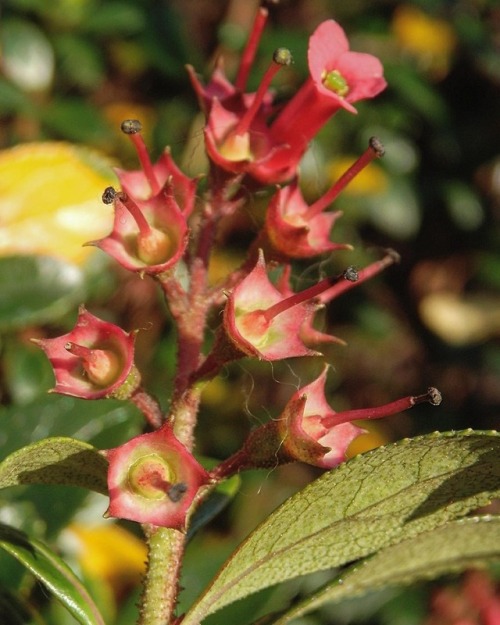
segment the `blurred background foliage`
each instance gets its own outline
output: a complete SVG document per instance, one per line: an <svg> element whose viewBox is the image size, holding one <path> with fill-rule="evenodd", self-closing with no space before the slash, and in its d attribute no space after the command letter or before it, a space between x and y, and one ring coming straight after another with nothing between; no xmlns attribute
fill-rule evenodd
<svg viewBox="0 0 500 625"><path fill-rule="evenodd" d="M316 138L302 165L302 187L311 200L319 196L364 149L371 134L382 138L387 155L355 179L334 205L345 213L332 232L333 240L353 242L357 249L297 267L297 289L350 264L362 266L379 257L381 248L393 247L402 254L401 264L327 307L320 324L348 344L324 347L325 358L331 363L329 394L334 409L372 406L437 385L445 399L439 410L424 406L368 427L369 433L354 443L353 454L395 439L435 430L498 427L500 399L500 236L498 228L500 205L500 7L495 0L376 1L284 0L271 6L271 15L250 80L255 89L276 47L290 47L295 63L274 81L279 99L289 97L307 76L307 38L321 20L334 17L345 28L353 49L373 53L381 58L390 87L374 101L359 104L357 117L341 111ZM169 383L175 363L174 333L153 282L126 274L84 243L109 233L112 215L99 199L103 188L114 181L112 166L136 168L135 154L118 128L123 118L141 118L153 158L167 145L186 172L195 175L206 169L201 140L202 123L184 66L189 63L206 76L221 53L232 76L257 4L255 0L2 0L0 28L0 459L27 442L54 435L74 436L103 448L116 446L142 429L137 411L115 401L89 402L45 394L53 378L43 354L30 344L29 337L60 334L72 327L79 302L128 330L140 328L137 359L146 384L168 407ZM54 542L87 581L111 624L132 623L144 552L133 527L99 522L107 502L73 490L29 487L1 493L0 520ZM278 414L294 390L318 374L322 363L299 360L272 366L243 361L207 386L198 431L198 453L221 459L236 449L251 426ZM187 606L231 550L271 509L318 474L308 467L290 465L270 472L248 472L233 503L204 533L195 537L188 553L182 601ZM432 584L415 589L379 594L301 620L304 624L357 622L394 625L451 623L429 603ZM0 554L0 622L65 625L73 622L6 555ZM252 197L239 215L224 224L211 268L213 281L239 263L262 220L268 196ZM219 623L248 622L326 580L323 574L248 598L245 606L230 607L214 619ZM18 596L29 598L31 615L23 615Z"/></svg>

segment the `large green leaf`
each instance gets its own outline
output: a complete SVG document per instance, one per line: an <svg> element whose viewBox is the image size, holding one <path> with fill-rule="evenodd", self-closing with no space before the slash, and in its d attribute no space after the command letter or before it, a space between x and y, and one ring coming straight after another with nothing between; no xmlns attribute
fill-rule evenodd
<svg viewBox="0 0 500 625"><path fill-rule="evenodd" d="M388 546L430 530L488 503L492 497L500 495L500 435L494 432L437 433L399 442L356 457L324 475L288 500L254 531L224 565L212 583L186 615L182 625L196 625L205 617L230 603L268 586L299 576L352 562Z"/></svg>
<svg viewBox="0 0 500 625"><path fill-rule="evenodd" d="M0 524L0 548L9 553L26 567L38 580L42 582L82 625L105 625L101 615L82 583L68 566L44 544L37 540L28 538L26 534L8 526Z"/></svg>
<svg viewBox="0 0 500 625"><path fill-rule="evenodd" d="M37 324L47 322L64 314L81 302L84 297L84 277L82 272L78 267L51 257L43 256L8 256L0 259L0 291L2 295L0 299L0 331L8 331L24 327L30 324Z"/></svg>
<svg viewBox="0 0 500 625"><path fill-rule="evenodd" d="M273 625L285 625L300 616L317 608L327 602L336 602L346 599L351 599L364 593L390 586L406 585L419 581L431 579L450 573L455 573L473 566L478 566L500 558L500 517L485 516L463 519L454 521L382 550L375 555L355 565L350 569L344 572L319 592L302 602L276 621Z"/></svg>
<svg viewBox="0 0 500 625"><path fill-rule="evenodd" d="M5 488L11 486L31 484L61 484L81 487L107 495L107 462L97 449L86 443L71 438L61 437L53 437L45 439L22 448L8 456L0 465L0 488Z"/></svg>

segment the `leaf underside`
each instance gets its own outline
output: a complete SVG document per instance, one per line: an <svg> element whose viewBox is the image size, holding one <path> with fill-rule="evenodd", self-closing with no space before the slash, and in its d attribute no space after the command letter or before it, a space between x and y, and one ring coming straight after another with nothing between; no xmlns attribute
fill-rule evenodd
<svg viewBox="0 0 500 625"><path fill-rule="evenodd" d="M67 485L80 487L95 491L102 494L107 494L107 461L93 446L75 439L64 437L51 437L26 446L11 454L0 463L0 488L22 485L35 484Z"/></svg>
<svg viewBox="0 0 500 625"><path fill-rule="evenodd" d="M225 563L213 581L186 615L182 625L197 625L208 615L235 601L269 586L303 575L344 565L443 525L489 503L492 498L500 496L500 436L495 432L476 432L469 430L462 432L436 433L399 442L358 456L327 473L285 502L250 535Z"/></svg>
<svg viewBox="0 0 500 625"><path fill-rule="evenodd" d="M425 580L433 579L445 574L456 573L475 566L483 566L489 562L500 559L500 516L484 516L456 520L379 551L377 554L357 563L351 568L343 572L325 587L293 608L272 625L284 625L326 603L338 602L345 599L352 599L367 592L393 586L403 586Z"/></svg>

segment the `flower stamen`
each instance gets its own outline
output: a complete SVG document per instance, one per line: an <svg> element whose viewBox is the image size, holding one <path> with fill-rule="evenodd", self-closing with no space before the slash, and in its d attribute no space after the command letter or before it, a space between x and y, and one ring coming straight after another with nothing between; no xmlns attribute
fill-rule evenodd
<svg viewBox="0 0 500 625"><path fill-rule="evenodd" d="M74 342L68 341L64 347L67 351L80 359L82 367L87 374L89 379L95 384L104 387L108 386L115 381L122 370L120 359L116 353L111 350L101 349L92 349Z"/></svg>
<svg viewBox="0 0 500 625"><path fill-rule="evenodd" d="M434 387L429 387L426 393L415 396L408 396L375 408L370 408L350 410L334 414L324 418L322 423L327 429L343 423L350 422L354 420L368 420L381 418L399 413L421 403L429 403L435 406L439 405L442 400L441 392Z"/></svg>
<svg viewBox="0 0 500 625"><path fill-rule="evenodd" d="M384 148L378 137L371 137L369 141L369 146L353 165L347 169L331 188L319 199L309 207L304 219L308 220L323 211L328 205L332 203L344 188L371 162L377 158L381 158L384 154Z"/></svg>
<svg viewBox="0 0 500 625"><path fill-rule="evenodd" d="M152 195L156 195L161 191L160 186L156 177L154 171L144 139L141 134L142 126L141 122L138 120L130 119L122 122L121 127L122 132L128 136L134 146L141 165L147 180L151 188Z"/></svg>

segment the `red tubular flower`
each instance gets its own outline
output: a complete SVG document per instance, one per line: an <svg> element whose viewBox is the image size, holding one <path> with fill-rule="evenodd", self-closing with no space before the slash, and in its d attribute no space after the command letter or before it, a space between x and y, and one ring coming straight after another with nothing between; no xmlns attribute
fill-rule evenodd
<svg viewBox="0 0 500 625"><path fill-rule="evenodd" d="M72 331L62 336L52 339L33 339L45 352L53 367L56 383L53 392L88 399L98 399L108 397L126 399L139 387L140 377L134 363L134 351L135 333L127 333L117 326L93 316L82 305L79 310L77 321Z"/></svg>
<svg viewBox="0 0 500 625"><path fill-rule="evenodd" d="M290 399L280 417L251 432L242 448L213 471L213 478L219 479L244 469L273 466L294 461L299 461L325 469L333 468L345 460L347 448L354 439L366 431L351 423L356 420L378 419L404 411L419 403L427 402L437 406L441 401L441 395L437 389L431 388L423 395L405 397L380 407L346 411L337 413L329 406L325 396L325 388L328 366L325 366L319 377L308 385L298 390Z"/></svg>
<svg viewBox="0 0 500 625"><path fill-rule="evenodd" d="M232 344L240 353L270 361L284 358L318 354L305 346L301 338L301 328L317 306L314 300L322 292L338 281L353 279L347 272L340 277L328 278L301 292L285 296L268 278L262 250L255 267L234 289L228 299L224 312L224 329Z"/></svg>
<svg viewBox="0 0 500 625"><path fill-rule="evenodd" d="M387 86L383 74L383 68L379 60L370 54L349 51L349 43L343 30L334 20L328 20L319 25L309 40L308 59L310 76L294 97L271 125L271 132L275 141L288 142L293 151L300 149L300 145L306 145L335 113L342 108L352 113L356 113L353 103L363 99L375 97Z"/></svg>
<svg viewBox="0 0 500 625"><path fill-rule="evenodd" d="M224 170L236 174L246 173L263 182L277 182L291 177L295 170L288 166L289 149L287 145L276 144L269 135L267 120L272 112L272 95L268 89L272 79L281 67L291 63L291 54L287 49L279 48L274 54L272 63L262 79L256 94L242 94L238 97L222 102L213 98L205 129L205 143L208 156L217 165ZM273 167L269 172L267 166L270 161ZM286 169L286 174L280 171Z"/></svg>
<svg viewBox="0 0 500 625"><path fill-rule="evenodd" d="M155 275L162 273L172 268L181 258L187 246L188 228L186 218L182 213L172 193L165 190L146 201L135 201L124 194L118 193L110 186L104 191L103 198L104 203L114 203L114 225L111 234L100 240L88 243L88 245L95 245L107 253L128 270Z"/></svg>
<svg viewBox="0 0 500 625"><path fill-rule="evenodd" d="M129 520L182 530L185 526L187 514L200 487L208 483L209 479L208 474L192 455L178 440L173 433L171 425L167 423L158 430L138 436L119 447L102 452L109 461L108 484L110 503L106 515Z"/></svg>
<svg viewBox="0 0 500 625"><path fill-rule="evenodd" d="M212 98L210 106L206 105L208 90L203 91L197 82L193 82L207 113L207 124L205 130L206 149L212 161L221 168L232 173L245 173L264 183L276 183L285 181L296 175L298 165L310 141L334 113L343 108L356 114L353 104L362 99L374 97L386 87L381 62L371 55L349 51L349 45L343 29L332 19L321 24L310 38L308 56L310 77L269 126L272 97L268 89L272 77L278 69L278 64L290 64L290 53L282 48L275 53L274 62L264 77L257 93L249 97L232 90L225 84Z"/></svg>
<svg viewBox="0 0 500 625"><path fill-rule="evenodd" d="M323 468L333 468L345 460L346 451L350 443L365 431L351 423L355 420L376 419L392 415L410 408L419 403L428 402L438 406L441 401L441 396L437 389L430 388L425 395L405 397L380 407L347 411L336 413L327 403L324 391L328 367L325 367L320 376L310 384L295 393L287 405L281 417L275 422L282 444L279 455L290 460L299 460Z"/></svg>

